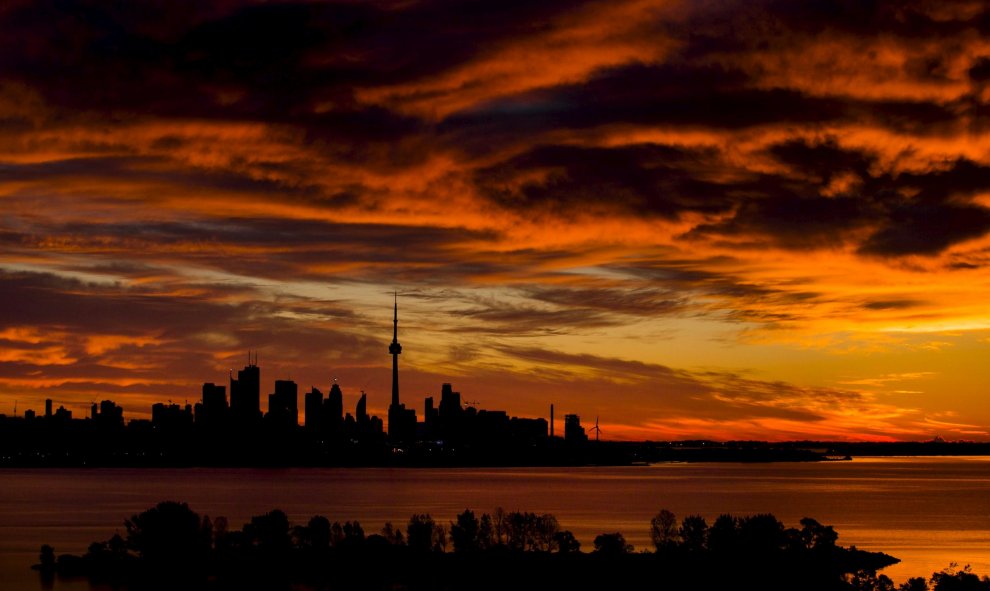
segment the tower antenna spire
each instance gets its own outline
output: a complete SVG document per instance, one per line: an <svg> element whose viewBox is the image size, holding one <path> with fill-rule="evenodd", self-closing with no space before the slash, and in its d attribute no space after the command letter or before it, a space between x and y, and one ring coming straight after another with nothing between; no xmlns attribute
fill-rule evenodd
<svg viewBox="0 0 990 591"><path fill-rule="evenodd" d="M398 360L398 356L401 352L402 348L397 339L397 291L393 293L394 299L393 334L393 340L389 346L389 352L392 356L393 360L391 407L399 408Z"/></svg>

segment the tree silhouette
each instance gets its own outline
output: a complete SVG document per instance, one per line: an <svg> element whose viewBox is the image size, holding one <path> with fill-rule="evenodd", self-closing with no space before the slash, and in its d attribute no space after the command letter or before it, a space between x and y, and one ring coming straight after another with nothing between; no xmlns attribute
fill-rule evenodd
<svg viewBox="0 0 990 591"><path fill-rule="evenodd" d="M708 531L708 527L704 518L699 515L693 515L683 518L679 531L679 536L682 542L682 546L689 551L698 552L703 551L706 547Z"/></svg>
<svg viewBox="0 0 990 591"><path fill-rule="evenodd" d="M250 523L244 527L244 532L251 541L261 550L268 553L280 553L286 551L291 546L289 534L289 520L285 513L277 509L263 515L252 517Z"/></svg>
<svg viewBox="0 0 990 591"><path fill-rule="evenodd" d="M990 578L984 576L982 578L971 572L970 567L966 566L962 569L953 571L956 565L951 565L948 569L932 574L931 581L933 591L990 591Z"/></svg>
<svg viewBox="0 0 990 591"><path fill-rule="evenodd" d="M451 522L450 529L450 536L455 552L471 552L476 551L480 548L479 539L480 523L473 512L467 509L456 517L456 522Z"/></svg>
<svg viewBox="0 0 990 591"><path fill-rule="evenodd" d="M405 540L402 531L399 529L394 527L391 522L386 522L381 531L381 535L388 544L398 546L405 545Z"/></svg>
<svg viewBox="0 0 990 591"><path fill-rule="evenodd" d="M496 540L495 527L491 516L487 513L482 515L479 526L478 539L479 549L486 550L493 547L497 544Z"/></svg>
<svg viewBox="0 0 990 591"><path fill-rule="evenodd" d="M343 546L345 537L343 526L339 522L335 521L330 525L330 543L334 548Z"/></svg>
<svg viewBox="0 0 990 591"><path fill-rule="evenodd" d="M810 549L816 549L835 548L838 537L838 535L832 526L824 526L814 519L806 517L800 520L802 527L800 531L800 539L805 548Z"/></svg>
<svg viewBox="0 0 990 591"><path fill-rule="evenodd" d="M340 543L340 547L347 549L353 549L362 546L365 541L365 533L360 523L357 520L353 521L347 521L342 525L343 538Z"/></svg>
<svg viewBox="0 0 990 591"><path fill-rule="evenodd" d="M579 552L581 544L569 530L562 530L554 534L554 539L558 552L563 554Z"/></svg>
<svg viewBox="0 0 990 591"><path fill-rule="evenodd" d="M748 553L763 553L782 548L785 544L786 537L783 524L770 514L758 514L742 518L739 522L739 537L741 543Z"/></svg>
<svg viewBox="0 0 990 591"><path fill-rule="evenodd" d="M629 553L633 551L633 545L627 544L623 535L618 532L613 533L607 533L599 534L594 540L595 552L599 553L603 555L612 556Z"/></svg>
<svg viewBox="0 0 990 591"><path fill-rule="evenodd" d="M442 524L435 524L432 537L432 550L435 552L445 552L447 548L447 530Z"/></svg>
<svg viewBox="0 0 990 591"><path fill-rule="evenodd" d="M215 550L221 553L229 551L231 543L228 520L224 516L220 516L213 520L213 537Z"/></svg>
<svg viewBox="0 0 990 591"><path fill-rule="evenodd" d="M533 549L540 551L552 551L557 548L556 535L560 530L559 522L553 514L542 514L535 517L534 528L535 532Z"/></svg>
<svg viewBox="0 0 990 591"><path fill-rule="evenodd" d="M414 514L410 518L406 531L407 546L412 550L418 552L427 552L433 550L437 545L441 536L438 530L442 530L442 527L438 526L429 514ZM445 532L443 532L444 542L445 545Z"/></svg>
<svg viewBox="0 0 990 591"><path fill-rule="evenodd" d="M929 591L929 589L926 578L921 577L910 578L906 583L902 583L898 589L900 591Z"/></svg>
<svg viewBox="0 0 990 591"><path fill-rule="evenodd" d="M492 516L493 528L496 543L500 545L505 543L506 525L506 513L502 507L497 507Z"/></svg>
<svg viewBox="0 0 990 591"><path fill-rule="evenodd" d="M878 575L873 571L865 571L861 570L851 574L847 578L847 584L849 591L894 591L894 586L892 581L885 575Z"/></svg>
<svg viewBox="0 0 990 591"><path fill-rule="evenodd" d="M49 572L55 568L56 560L55 549L51 545L43 544L40 549L39 559L40 565L40 570Z"/></svg>
<svg viewBox="0 0 990 591"><path fill-rule="evenodd" d="M734 551L737 546L739 541L739 520L732 516L727 514L722 514L717 518L708 531L707 541L709 550L718 553Z"/></svg>
<svg viewBox="0 0 990 591"><path fill-rule="evenodd" d="M323 550L330 548L331 538L331 525L328 519L323 516L313 516L309 521L306 527L306 537L309 546L316 549Z"/></svg>
<svg viewBox="0 0 990 591"><path fill-rule="evenodd" d="M184 503L166 501L125 521L127 535L126 546L133 550L154 570L174 573L201 568L207 560L210 550L210 540L205 534L199 516Z"/></svg>
<svg viewBox="0 0 990 591"><path fill-rule="evenodd" d="M676 517L670 510L663 509L651 519L650 526L650 532L651 540L658 552L676 546L679 539L679 532Z"/></svg>

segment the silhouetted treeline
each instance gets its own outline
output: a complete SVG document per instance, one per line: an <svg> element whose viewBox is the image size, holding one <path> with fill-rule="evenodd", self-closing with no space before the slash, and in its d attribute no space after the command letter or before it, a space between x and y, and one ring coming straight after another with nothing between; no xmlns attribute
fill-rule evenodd
<svg viewBox="0 0 990 591"><path fill-rule="evenodd" d="M282 510L253 517L237 531L222 517L200 516L183 503L164 502L125 521L124 534L91 544L84 556L57 555L51 546L42 546L39 568L43 578L80 576L134 590L175 588L192 589L362 589L459 590L632 589L637 588L722 590L752 588L767 590L895 591L891 580L876 571L899 560L886 554L841 547L835 530L806 517L797 528L788 528L770 514L737 517L722 514L711 524L697 514L678 520L670 511L660 511L649 524L652 547L636 552L619 531L596 535L591 549L582 550L582 544L551 515L500 509L479 515L468 509L446 523L426 514L413 514L405 525L387 523L378 531L367 531L356 521L337 522L315 515L305 524L293 525ZM990 580L960 569L950 569L927 578L913 578L896 589L903 591L990 591Z"/></svg>

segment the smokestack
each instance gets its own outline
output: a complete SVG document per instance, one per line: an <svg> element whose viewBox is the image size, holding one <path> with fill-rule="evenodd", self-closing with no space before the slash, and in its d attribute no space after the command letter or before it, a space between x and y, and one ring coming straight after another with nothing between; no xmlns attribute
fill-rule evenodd
<svg viewBox="0 0 990 591"><path fill-rule="evenodd" d="M554 436L554 406L552 403L550 406L550 434L551 440Z"/></svg>

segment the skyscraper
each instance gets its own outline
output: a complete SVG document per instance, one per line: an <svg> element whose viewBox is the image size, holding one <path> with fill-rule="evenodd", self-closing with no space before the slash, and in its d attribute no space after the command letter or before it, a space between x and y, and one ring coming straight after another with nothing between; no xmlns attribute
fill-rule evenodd
<svg viewBox="0 0 990 591"><path fill-rule="evenodd" d="M304 399L304 425L307 430L313 432L318 432L322 429L323 407L324 398L322 392L315 386L311 388L311 392L305 394Z"/></svg>
<svg viewBox="0 0 990 591"><path fill-rule="evenodd" d="M362 425L368 421L369 417L367 413L367 397L366 393L362 391L361 396L356 406L355 415L356 413L356 419L359 425Z"/></svg>
<svg viewBox="0 0 990 591"><path fill-rule="evenodd" d="M212 383L204 383L202 387L202 400L196 415L196 421L209 426L214 427L219 426L225 420L228 408L226 391L226 387L221 385L216 385Z"/></svg>
<svg viewBox="0 0 990 591"><path fill-rule="evenodd" d="M230 409L233 420L240 424L253 424L261 417L260 404L260 369L257 364L257 355L252 359L249 353L249 365L238 372L236 381L231 375L230 384Z"/></svg>
<svg viewBox="0 0 990 591"><path fill-rule="evenodd" d="M298 386L293 380L275 380L275 392L269 395L268 418L270 423L287 427L295 427L298 423Z"/></svg>
<svg viewBox="0 0 990 591"><path fill-rule="evenodd" d="M331 386L328 396L324 402L323 413L323 429L329 434L333 436L339 435L342 431L343 419L344 416L342 391L339 385L335 380Z"/></svg>

